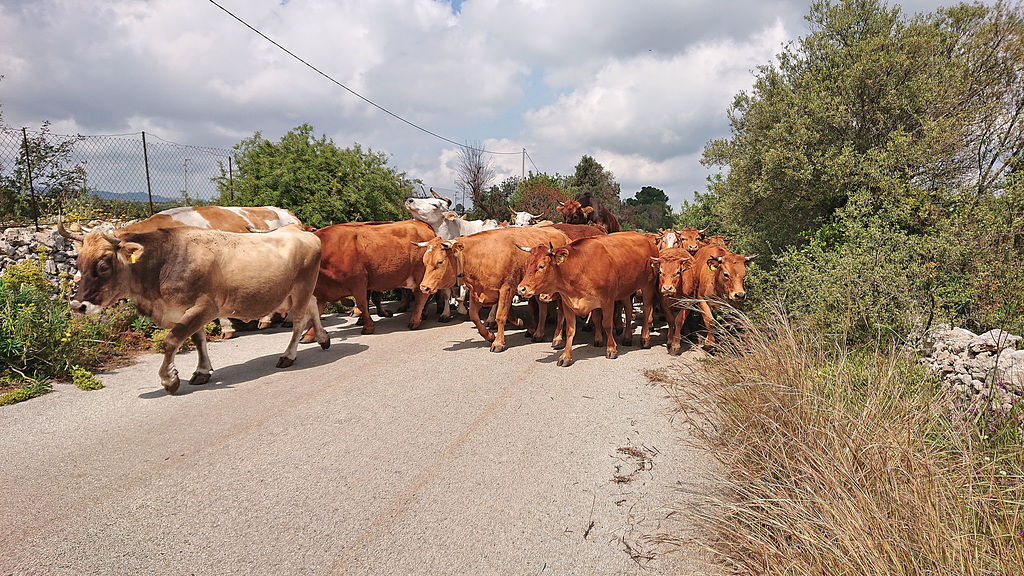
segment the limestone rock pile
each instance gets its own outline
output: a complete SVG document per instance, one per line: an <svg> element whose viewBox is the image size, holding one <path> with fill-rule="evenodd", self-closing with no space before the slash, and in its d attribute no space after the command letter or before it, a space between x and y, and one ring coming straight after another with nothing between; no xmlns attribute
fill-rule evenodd
<svg viewBox="0 0 1024 576"><path fill-rule="evenodd" d="M942 377L944 381L955 393L956 400L964 407L981 411L986 408L994 410L1007 410L1024 398L1024 350L1015 349L1023 338L997 329L979 335L962 328L951 328L938 331L924 341L921 351L923 364Z"/></svg>

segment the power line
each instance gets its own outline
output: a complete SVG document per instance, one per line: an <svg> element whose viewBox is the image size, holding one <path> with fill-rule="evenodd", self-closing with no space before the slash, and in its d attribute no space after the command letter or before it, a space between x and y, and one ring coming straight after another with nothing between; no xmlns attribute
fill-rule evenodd
<svg viewBox="0 0 1024 576"><path fill-rule="evenodd" d="M269 42L323 77L374 107L402 122L434 137L457 146L491 154L520 154L520 152L498 152L475 148L455 141L440 135L401 117L349 88L270 38L213 0L208 1L233 18Z"/></svg>

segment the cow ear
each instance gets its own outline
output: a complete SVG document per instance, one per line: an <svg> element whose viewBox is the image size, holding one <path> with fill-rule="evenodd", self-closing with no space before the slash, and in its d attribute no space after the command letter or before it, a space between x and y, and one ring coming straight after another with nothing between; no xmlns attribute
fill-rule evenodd
<svg viewBox="0 0 1024 576"><path fill-rule="evenodd" d="M581 209L585 214L589 215L593 213L594 209L592 206L585 206Z"/></svg>
<svg viewBox="0 0 1024 576"><path fill-rule="evenodd" d="M133 242L123 242L118 251L118 258L123 262L131 264L136 264L142 256L145 248L140 244Z"/></svg>
<svg viewBox="0 0 1024 576"><path fill-rule="evenodd" d="M715 271L718 267L719 261L716 257L712 257L707 259L706 263L710 271Z"/></svg>
<svg viewBox="0 0 1024 576"><path fill-rule="evenodd" d="M559 265L565 262L567 258L568 253L568 249L561 247L554 251L553 256L554 263Z"/></svg>
<svg viewBox="0 0 1024 576"><path fill-rule="evenodd" d="M454 255L460 254L464 248L464 245L460 242L455 242L451 243L451 249Z"/></svg>
<svg viewBox="0 0 1024 576"><path fill-rule="evenodd" d="M728 247L730 243L731 243L733 239L732 238L728 238L724 240L724 246Z"/></svg>

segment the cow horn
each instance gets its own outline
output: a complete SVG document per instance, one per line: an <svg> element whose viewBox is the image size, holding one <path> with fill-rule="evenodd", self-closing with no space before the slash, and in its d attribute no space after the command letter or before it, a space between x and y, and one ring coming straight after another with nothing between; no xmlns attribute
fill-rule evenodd
<svg viewBox="0 0 1024 576"><path fill-rule="evenodd" d="M651 256L650 259L653 262L658 263L660 262L660 258Z"/></svg>
<svg viewBox="0 0 1024 576"><path fill-rule="evenodd" d="M511 214L516 215L517 215L517 213L514 209L510 207L509 209L510 209Z"/></svg>
<svg viewBox="0 0 1024 576"><path fill-rule="evenodd" d="M430 188L430 192L435 198L446 202L449 208L452 204L452 200L448 198L444 197L441 196L436 193L433 188Z"/></svg>
<svg viewBox="0 0 1024 576"><path fill-rule="evenodd" d="M531 219L536 219L541 217L542 215L543 214L539 214L533 215L535 214L529 214L531 217Z"/></svg>
<svg viewBox="0 0 1024 576"><path fill-rule="evenodd" d="M746 262L749 262L753 260L757 257L757 254L753 254L753 255L748 256L745 258Z"/></svg>
<svg viewBox="0 0 1024 576"><path fill-rule="evenodd" d="M532 250L532 248L526 247L521 246L516 243L513 244L519 249L525 252L531 252Z"/></svg>
<svg viewBox="0 0 1024 576"><path fill-rule="evenodd" d="M57 230L60 235L66 238L71 240L80 242L84 242L84 234L78 233L73 233L66 230L62 223L62 218L58 217Z"/></svg>
<svg viewBox="0 0 1024 576"><path fill-rule="evenodd" d="M102 237L116 247L120 246L123 241L111 233L113 232L106 229L100 229L99 232Z"/></svg>

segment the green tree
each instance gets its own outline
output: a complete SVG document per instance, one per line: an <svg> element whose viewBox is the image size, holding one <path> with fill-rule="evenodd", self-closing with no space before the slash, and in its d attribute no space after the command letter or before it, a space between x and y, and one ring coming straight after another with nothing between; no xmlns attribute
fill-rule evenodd
<svg viewBox="0 0 1024 576"><path fill-rule="evenodd" d="M386 155L363 149L357 144L342 150L324 136L314 138L312 125L302 124L286 134L276 143L265 140L259 132L235 146L235 173L233 204L254 206L272 205L292 210L305 224L317 227L352 221L399 220L407 216L403 207L404 199L412 193L412 186L405 174L388 166ZM225 174L218 183L221 204L230 203L230 193Z"/></svg>
<svg viewBox="0 0 1024 576"><path fill-rule="evenodd" d="M674 216L668 202L669 198L663 190L649 186L644 186L635 194L634 198L627 199L625 203L631 210L624 218L632 228L653 232L659 229L672 227L674 223Z"/></svg>
<svg viewBox="0 0 1024 576"><path fill-rule="evenodd" d="M74 162L72 158L75 144L82 140L81 136L66 138L54 136L50 132L50 123L45 121L39 132L19 139L18 155L13 166L0 165L0 220L26 220L56 214L81 197L84 193L85 171L82 164Z"/></svg>
<svg viewBox="0 0 1024 576"><path fill-rule="evenodd" d="M830 308L820 302L843 303L849 321L840 327L869 333L887 328L899 332L939 294L952 292L976 305L979 287L966 258L942 258L938 246L955 246L993 264L1015 269L1022 247L997 242L998 258L976 240L986 236L980 222L1013 226L991 213L1007 207L996 199L1013 197L1013 171L1019 169L1024 143L1024 27L1020 5L962 5L911 18L877 0L814 1L807 16L810 34L788 45L773 63L758 68L752 92L737 94L729 111L732 137L708 142L702 163L728 168L709 183L709 193L684 208L685 217L703 221L711 211L725 234L737 236L739 245L762 255L758 262L771 268L775 259L783 264L773 278L796 308L824 315ZM850 285L850 290L824 298L820 288ZM944 286L956 277L975 287ZM836 318L821 318L831 326Z"/></svg>
<svg viewBox="0 0 1024 576"><path fill-rule="evenodd" d="M573 197L566 189L565 178L558 175L551 176L545 173L535 173L531 171L525 179L516 179L516 188L510 198L510 207L517 211L526 211L539 216L543 219L560 222L561 218L557 210L559 204Z"/></svg>
<svg viewBox="0 0 1024 576"><path fill-rule="evenodd" d="M604 168L599 162L589 155L584 155L576 166L574 175L567 179L566 185L575 198L587 191L615 213L621 205L620 195L620 185L616 182L614 174Z"/></svg>

